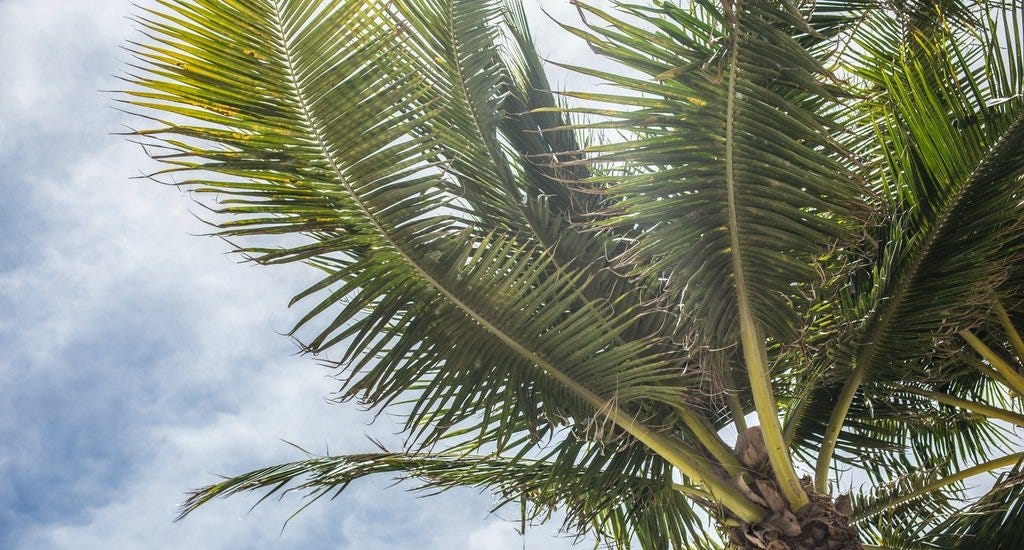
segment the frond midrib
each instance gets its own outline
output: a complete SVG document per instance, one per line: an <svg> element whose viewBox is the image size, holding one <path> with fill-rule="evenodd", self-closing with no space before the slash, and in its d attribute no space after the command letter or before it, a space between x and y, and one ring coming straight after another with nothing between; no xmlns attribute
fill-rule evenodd
<svg viewBox="0 0 1024 550"><path fill-rule="evenodd" d="M734 6L729 14L732 35L730 51L726 110L724 156L729 230L734 281L740 325L742 348L758 418L767 447L773 471L790 506L795 512L808 503L808 498L797 477L783 436L766 362L763 337L759 337L759 332L751 308L744 272L739 234L738 208L736 196L737 183L734 164L736 101L740 41L739 36L740 30L736 11L739 6Z"/></svg>

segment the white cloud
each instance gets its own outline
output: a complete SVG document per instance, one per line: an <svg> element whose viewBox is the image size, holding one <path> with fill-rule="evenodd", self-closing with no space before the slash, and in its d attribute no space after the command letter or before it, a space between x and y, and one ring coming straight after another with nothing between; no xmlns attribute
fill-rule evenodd
<svg viewBox="0 0 1024 550"><path fill-rule="evenodd" d="M39 129L48 127L57 132L84 130L75 123L82 120L96 120L106 117L105 102L97 91L116 85L107 75L117 70L108 63L100 70L91 62L100 56L111 54L132 31L132 26L122 17L128 13L131 2L124 0L48 0L28 2L12 1L0 3L0 23L4 31L0 36L0 56L4 61L3 76L4 86L0 86L0 120L4 121L5 131L0 132L0 145L9 145L24 134L7 131L15 124L25 124Z"/></svg>
<svg viewBox="0 0 1024 550"><path fill-rule="evenodd" d="M517 535L513 526L506 522L494 521L472 530L469 534L467 538L465 547L482 550L521 550L522 546L513 538Z"/></svg>

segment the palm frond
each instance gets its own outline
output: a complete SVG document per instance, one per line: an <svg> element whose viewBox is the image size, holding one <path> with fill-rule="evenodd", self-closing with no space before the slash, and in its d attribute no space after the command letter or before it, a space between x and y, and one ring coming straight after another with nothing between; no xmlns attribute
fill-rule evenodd
<svg viewBox="0 0 1024 550"><path fill-rule="evenodd" d="M852 493L852 501L855 520L866 539L892 545L898 540L904 544L920 542L929 526L933 527L959 508L958 504L963 496L963 487L955 485L931 491L921 491L949 474L946 464L938 464L927 468L904 468L902 473L894 475L889 481Z"/></svg>
<svg viewBox="0 0 1024 550"><path fill-rule="evenodd" d="M662 272L682 299L685 314L697 316L719 345L735 342L738 334L737 293L743 291L735 269L744 268L754 317L770 336L789 341L794 324L789 301L793 284L816 280L809 259L850 236L843 222L860 212L858 179L837 161L843 154L831 133L837 129L828 112L835 103L824 68L797 46L793 36L806 32L806 24L782 5L772 2L737 5L735 31L713 11L689 12L665 3L658 10L632 6L622 10L638 19L637 26L593 8L585 8L596 20L587 31L577 30L597 52L656 79L651 80L587 70L629 93L617 94L571 93L575 97L621 105L629 110L615 111L616 126L629 131L633 138L590 149L599 160L658 169L620 178L605 190L620 214L603 224L644 228L621 263ZM601 179L594 184L601 189L607 183ZM735 256L747 254L734 266Z"/></svg>
<svg viewBox="0 0 1024 550"><path fill-rule="evenodd" d="M1020 468L1021 454L1017 453L982 465L967 471L975 474L1001 467L1010 469L1000 474L981 497L969 498L962 488L946 494L945 489L936 489L937 485L948 483L949 478L943 479L924 471L911 473L889 487L903 486L899 491L883 490L874 498L861 499L861 511L857 516L862 525L867 525L870 538L891 548L911 550L939 548L977 549L984 548L1017 548L1024 539L1019 520L1022 492L1022 482ZM958 483L967 476L954 476Z"/></svg>
<svg viewBox="0 0 1024 550"><path fill-rule="evenodd" d="M569 510L567 529L626 547L636 538L643 548L716 547L701 525L714 520L742 539L760 523L780 533L806 502L827 503L798 480L791 456L817 463L816 492L826 494L833 463L856 467L875 488L853 498L864 538L899 549L984 542L990 530L1015 541L1019 530L1006 518L1020 509L1019 465L972 508L964 506L960 483L969 475L1009 466L1019 458L1019 437L1002 423L1024 423L1018 366L1024 315L1024 44L1021 1L739 0L615 4L615 14L575 0L584 25L564 27L622 70L568 67L610 85L599 92L552 92L520 4L512 0L160 0L157 7L136 9L145 40L133 44L124 102L152 127L132 133L166 168L156 173L195 193L211 211L209 223L247 259L264 265L306 263L321 275L291 302L303 311L292 335L339 373L338 398L404 414L405 451L314 458L248 473L197 491L184 506L185 514L213 498L260 488L273 495L292 487L315 501L375 472L419 478L428 491L468 485L496 491L502 504L524 506L524 519L543 519L556 507ZM755 473L784 494L756 493L719 430L731 423L743 432L748 413L756 410L771 470Z"/></svg>
<svg viewBox="0 0 1024 550"><path fill-rule="evenodd" d="M1024 524L1019 520L1024 510L1024 478L1019 463L1010 470L1000 475L987 493L970 505L948 519L929 533L927 538L938 546L962 548L966 550L979 549L1007 550L1024 545Z"/></svg>
<svg viewBox="0 0 1024 550"><path fill-rule="evenodd" d="M787 2L729 2L722 13L701 3L689 11L664 3L655 8L622 5L620 10L636 18L636 25L581 3L581 10L598 20L574 32L588 41L595 51L655 80L584 70L622 89L624 93L574 93L573 97L621 106L606 126L629 132L623 141L590 148L589 153L602 162L647 168L638 174L596 179L591 184L614 200L613 215L601 226L640 230L619 261L637 274L654 274L666 280L667 294L683 316L696 320L689 327L703 345L719 349L741 342L751 393L770 450L773 467L794 510L807 502L784 447L765 351L765 338L789 344L799 332L799 314L792 309L797 288L818 283L816 260L838 245L855 241L854 221L865 214L862 183L843 161L851 155L834 136L841 133L835 115L840 105L833 76L799 44L799 38L813 32L793 5Z"/></svg>
<svg viewBox="0 0 1024 550"><path fill-rule="evenodd" d="M858 288L851 285L849 297L839 301L855 308L840 316L857 320L850 335L837 338L829 359L832 366L825 378L845 380L842 391L831 390L840 403L831 417L825 441L835 441L841 421L864 380L904 380L922 376L916 369L934 362L929 359L956 327L971 326L987 308L992 288L1005 278L1008 267L1019 261L1017 252L1005 246L1021 230L1020 215L1006 200L1020 192L1022 163L1020 152L1024 144L1024 104L1014 99L997 103L992 95L1005 93L1000 75L1012 72L1017 61L997 60L981 69L987 51L1002 47L1021 52L1021 44L989 24L984 31L945 26L931 32L914 31L911 42L904 46L901 22L880 16L865 22L873 32L866 33L860 49L871 54L850 70L869 85L865 91L876 95L874 123L886 152L883 179L888 209L875 260ZM810 432L826 429L818 419ZM1006 10L1020 9L1007 3Z"/></svg>
<svg viewBox="0 0 1024 550"><path fill-rule="evenodd" d="M231 218L221 226L223 236L292 235L308 240L289 249L244 248L258 262L308 261L325 272L323 280L297 296L296 300L321 296L299 323L299 329L319 320L306 349L319 353L345 341L346 394L382 406L411 391L416 395L409 426L432 426L418 442L427 445L470 423L481 437L475 444L506 443L520 434L541 432L568 419L590 425L595 417L627 432L752 518L759 512L700 455L667 431L657 406L687 407L683 375L648 338L619 339L638 315L632 309L614 310L615 300L592 301L583 292L591 280L585 272L558 263L545 246L505 217L516 198L499 150L479 143L494 145L501 83L491 77L496 62L486 53L494 32L484 29L501 19L495 3L465 0L425 2L283 1L242 4L168 2L164 18L141 19L163 44L137 46L141 74L131 78L138 88L130 93L133 105L183 116L200 124L162 121L159 129L139 132L170 151L160 157L184 171L200 171L201 176L182 185L219 196L217 213ZM441 82L423 67L432 64L461 73ZM447 97L468 109L447 108ZM475 128L476 140L464 135Z"/></svg>
<svg viewBox="0 0 1024 550"><path fill-rule="evenodd" d="M599 538L629 549L631 540L638 540L642 549L665 550L672 548L712 549L720 547L714 534L704 532L701 523L703 517L693 509L684 493L690 490L673 482L670 469L650 472L654 477L640 477L602 468L613 465L599 460L572 468L561 468L538 460L512 460L495 456L449 455L377 452L342 456L312 456L303 460L255 470L194 491L182 506L179 520L211 500L241 493L264 492L260 502L274 495L284 496L288 492L302 493L305 507L326 496L336 498L356 480L376 474L393 474L400 480L417 479L416 492L436 492L458 487L472 487L494 492L499 499L495 508L514 507L520 511L523 523L548 518L556 509L567 513L563 529L575 536L592 533Z"/></svg>

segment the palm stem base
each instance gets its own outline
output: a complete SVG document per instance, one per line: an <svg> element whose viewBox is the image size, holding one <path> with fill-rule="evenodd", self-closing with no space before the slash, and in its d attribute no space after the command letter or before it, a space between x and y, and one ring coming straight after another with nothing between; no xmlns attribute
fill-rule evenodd
<svg viewBox="0 0 1024 550"><path fill-rule="evenodd" d="M851 511L849 499L841 497L835 502L827 495L816 493L811 477L804 477L800 483L810 502L795 512L790 510L768 460L768 452L759 428L751 427L738 438L735 451L744 469L738 481L741 488L748 498L770 511L762 521L754 523L740 522L727 530L727 535L733 548L744 550L750 549L765 550L863 550L857 532L850 522Z"/></svg>

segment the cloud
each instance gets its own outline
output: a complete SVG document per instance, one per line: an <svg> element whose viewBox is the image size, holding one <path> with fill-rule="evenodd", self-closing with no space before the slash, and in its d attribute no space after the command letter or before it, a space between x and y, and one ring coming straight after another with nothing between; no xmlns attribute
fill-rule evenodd
<svg viewBox="0 0 1024 550"><path fill-rule="evenodd" d="M466 541L466 547L481 550L521 550L521 545L517 545L515 540L510 535L516 534L513 526L507 522L493 521L472 530L469 534Z"/></svg>

